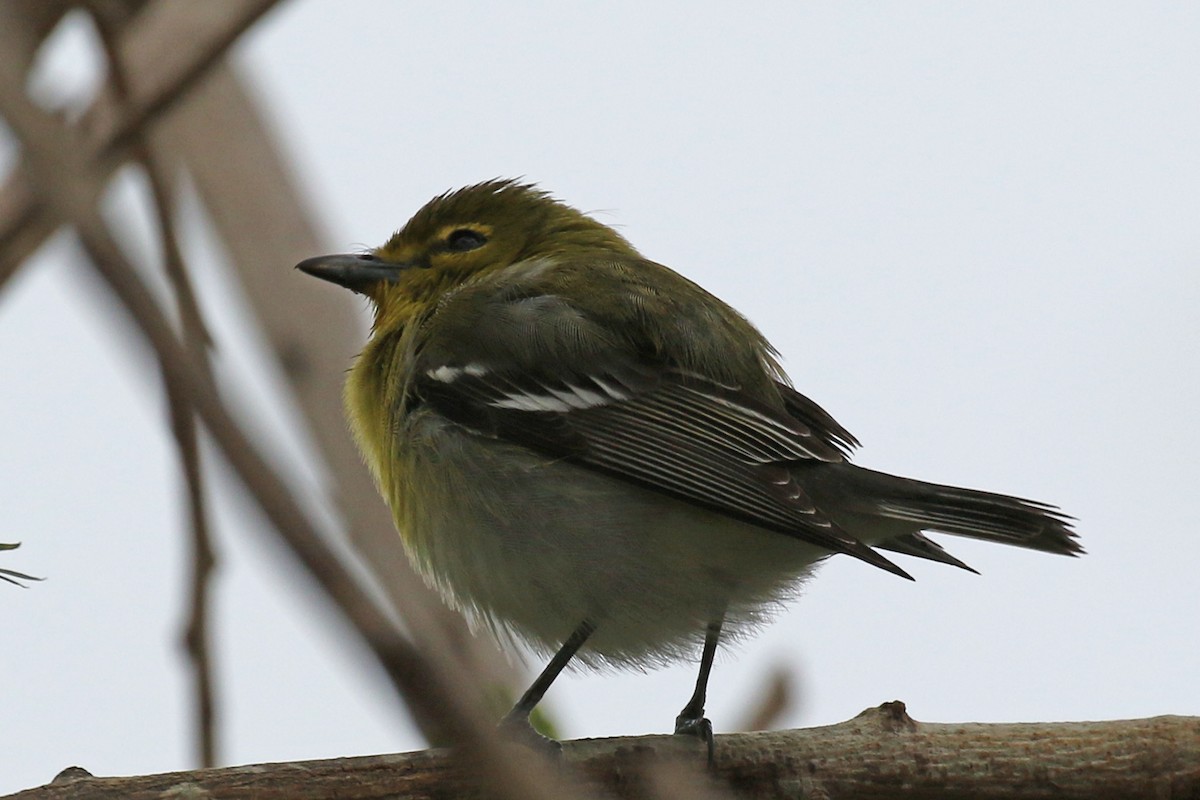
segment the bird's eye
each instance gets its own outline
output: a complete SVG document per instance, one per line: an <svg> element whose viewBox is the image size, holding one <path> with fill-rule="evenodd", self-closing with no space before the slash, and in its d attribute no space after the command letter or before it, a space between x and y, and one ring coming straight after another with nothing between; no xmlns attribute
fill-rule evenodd
<svg viewBox="0 0 1200 800"><path fill-rule="evenodd" d="M487 238L484 234L476 230L468 228L461 228L453 231L446 238L447 249L453 252L464 252L476 249L486 244Z"/></svg>

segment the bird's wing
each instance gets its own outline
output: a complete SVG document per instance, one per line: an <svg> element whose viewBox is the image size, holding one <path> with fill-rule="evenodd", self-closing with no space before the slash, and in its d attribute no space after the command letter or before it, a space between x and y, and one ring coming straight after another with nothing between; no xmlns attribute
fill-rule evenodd
<svg viewBox="0 0 1200 800"><path fill-rule="evenodd" d="M827 445L846 455L860 444L856 438L819 405L787 384L776 381L776 388L783 400L786 410L791 417L805 425L812 433Z"/></svg>
<svg viewBox="0 0 1200 800"><path fill-rule="evenodd" d="M586 359L571 349L580 340L578 326L588 324L575 308L561 315L544 297L539 312L515 327L499 323L495 307L487 317L493 324L471 336L456 335L453 351L434 346L424 348L411 388L414 398L468 429L533 449L838 552L843 552L908 578L900 568L832 523L812 502L787 466L799 461L843 461L840 444L854 439L813 403L792 392L782 406L791 409L801 402L809 411L802 420L749 395L739 388L641 357L632 348L590 337ZM521 359L503 359L506 336L519 337ZM531 347L536 348L540 357L527 357Z"/></svg>

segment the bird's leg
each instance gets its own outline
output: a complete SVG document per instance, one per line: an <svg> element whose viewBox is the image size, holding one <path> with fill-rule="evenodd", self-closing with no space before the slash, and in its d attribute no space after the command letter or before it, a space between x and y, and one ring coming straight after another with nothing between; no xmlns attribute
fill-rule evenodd
<svg viewBox="0 0 1200 800"><path fill-rule="evenodd" d="M501 727L516 731L534 741L541 740L548 742L552 741L538 734L533 728L529 718L531 713L554 681L580 648L595 630L595 624L585 618L566 640L547 665L501 722Z"/></svg>
<svg viewBox="0 0 1200 800"><path fill-rule="evenodd" d="M708 763L712 766L714 754L714 737L711 723L704 715L707 686L722 626L724 613L723 611L708 623L701 659L698 677L693 695L676 719L674 734L696 736L706 743L708 754Z"/></svg>

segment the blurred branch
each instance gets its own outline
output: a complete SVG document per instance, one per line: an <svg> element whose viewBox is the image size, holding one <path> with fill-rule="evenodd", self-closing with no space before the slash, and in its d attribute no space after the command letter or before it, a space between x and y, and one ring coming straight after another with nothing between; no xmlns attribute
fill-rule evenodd
<svg viewBox="0 0 1200 800"><path fill-rule="evenodd" d="M85 159L106 178L118 167L134 137L186 94L239 36L278 0L223 0L219 4L202 0L158 0L136 16L122 34L120 45L129 75L134 76L132 114L122 114L122 104L110 95L97 99L79 121ZM9 175L0 191L0 287L22 263L57 227L43 200L31 185L24 163ZM61 3L48 3L35 20L40 24L32 29L23 14L25 4L0 6L0 22L6 56L21 75L29 58L49 21L58 19L49 12L61 9Z"/></svg>
<svg viewBox="0 0 1200 800"><path fill-rule="evenodd" d="M23 175L17 170L7 176L0 191L0 289L7 282L26 257L51 235L54 226L35 207ZM26 73L43 41L61 20L70 6L65 0L7 0L0 3L0 31L11 32L3 38L8 59L22 74ZM24 35L13 35L18 30Z"/></svg>
<svg viewBox="0 0 1200 800"><path fill-rule="evenodd" d="M350 298L333 294L311 281L279 279L278 265L289 265L324 250L308 212L254 104L231 69L212 60L233 36L272 6L265 0L227 0L221 4L176 1L151 3L121 30L117 41L135 106L165 109L178 93L194 86L151 135L157 153L167 161L184 160L241 277L246 294L274 350L329 467L334 497L347 527L349 539L410 626L419 622L410 608L423 607L429 635L436 635L488 687L515 687L524 677L488 640L473 636L460 616L446 607L412 570L401 549L390 517L343 423L340 385L346 365L361 343L360 325ZM0 190L0 286L55 229L53 220L31 191L23 169L17 169ZM120 116L120 103L109 88L81 119L90 159L113 151L118 131L135 130ZM93 164L105 178L119 162L111 157ZM43 37L51 26L44 22L38 30ZM9 37L18 46L29 37Z"/></svg>
<svg viewBox="0 0 1200 800"><path fill-rule="evenodd" d="M156 353L169 380L185 393L216 443L285 544L362 635L424 729L442 731L458 746L463 770L487 784L495 796L520 798L563 797L562 782L498 739L493 728L470 701L468 676L435 647L417 647L404 638L323 540L321 533L294 501L288 489L230 415L196 354L181 345L152 295L109 235L96 206L111 170L96 163L97 153L82 138L33 104L23 93L23 69L0 45L0 108L23 149L23 173L27 176L32 202L55 221L73 225L93 266ZM0 31L0 44L20 34L15 30ZM114 131L128 127L119 121Z"/></svg>
<svg viewBox="0 0 1200 800"><path fill-rule="evenodd" d="M703 744L683 737L649 736L566 742L563 760L585 776L590 790L623 798L651 797L662 775L672 776L669 792L685 787L692 798L725 790L743 799L780 797L931 800L1045 798L1085 800L1200 797L1200 718L1170 716L1128 721L1030 724L940 724L915 722L900 702L867 710L849 721L821 728L717 736L717 766L706 776ZM172 794L220 797L225 800L291 798L306 800L340 797L419 800L480 797L465 786L440 750L414 753L265 765L126 778L75 778L12 795L3 800L149 800Z"/></svg>
<svg viewBox="0 0 1200 800"><path fill-rule="evenodd" d="M791 710L794 704L793 672L791 668L781 665L773 668L763 682L760 696L756 702L749 704L740 721L734 724L735 730L750 731L770 730L778 726L778 722Z"/></svg>
<svg viewBox="0 0 1200 800"><path fill-rule="evenodd" d="M208 628L209 591L216 561L209 529L195 415L182 388L170 380L164 367L163 376L170 412L171 428L177 445L187 498L192 568L189 584L189 609L182 639L190 662L195 699L197 756L200 767L211 767L217 764L215 712L216 702ZM206 351L211 342L186 270L176 231L173 194L163 161L157 157L149 140L138 136L133 142L130 153L143 169L150 186L163 255L163 267L174 294L184 345L212 378ZM93 10L109 66L109 83L117 103L128 103L131 91L116 36L127 21L127 6L109 1L93 3Z"/></svg>
<svg viewBox="0 0 1200 800"><path fill-rule="evenodd" d="M8 27L14 26L25 31L27 35L8 42L10 49L9 58L27 68L40 46L74 4L68 0L1 0L0 5L0 25Z"/></svg>
<svg viewBox="0 0 1200 800"><path fill-rule="evenodd" d="M392 519L348 432L342 404L342 385L346 369L366 338L360 304L348 294L328 292L328 287L293 274L291 266L306 257L328 251L270 129L248 89L232 67L221 64L156 133L156 143L185 163L233 265L254 315L267 338L328 470L326 477L351 544L408 625L416 624L408 610L419 605L432 628L425 633L438 638L484 685L512 688L525 679L489 639L473 636L460 614L448 608L412 569L404 553Z"/></svg>

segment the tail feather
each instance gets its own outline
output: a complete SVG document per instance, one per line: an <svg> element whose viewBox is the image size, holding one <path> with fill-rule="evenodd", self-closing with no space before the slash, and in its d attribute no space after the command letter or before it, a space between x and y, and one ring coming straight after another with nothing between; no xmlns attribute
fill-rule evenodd
<svg viewBox="0 0 1200 800"><path fill-rule="evenodd" d="M1073 519L1053 506L1035 501L980 491L900 479L892 489L879 498L876 513L889 518L915 523L925 530L930 530L1059 554L1076 555L1084 552L1071 525Z"/></svg>
<svg viewBox="0 0 1200 800"><path fill-rule="evenodd" d="M978 571L949 553L939 544L929 539L918 532L896 537L883 541L876 545L879 548L902 554L947 564L978 574Z"/></svg>
<svg viewBox="0 0 1200 800"><path fill-rule="evenodd" d="M1016 497L913 480L844 464L822 464L817 468L800 468L793 473L821 510L857 538L876 547L971 569L923 535L919 531L939 532L1063 555L1078 555L1084 552L1072 527L1073 519L1052 505Z"/></svg>

